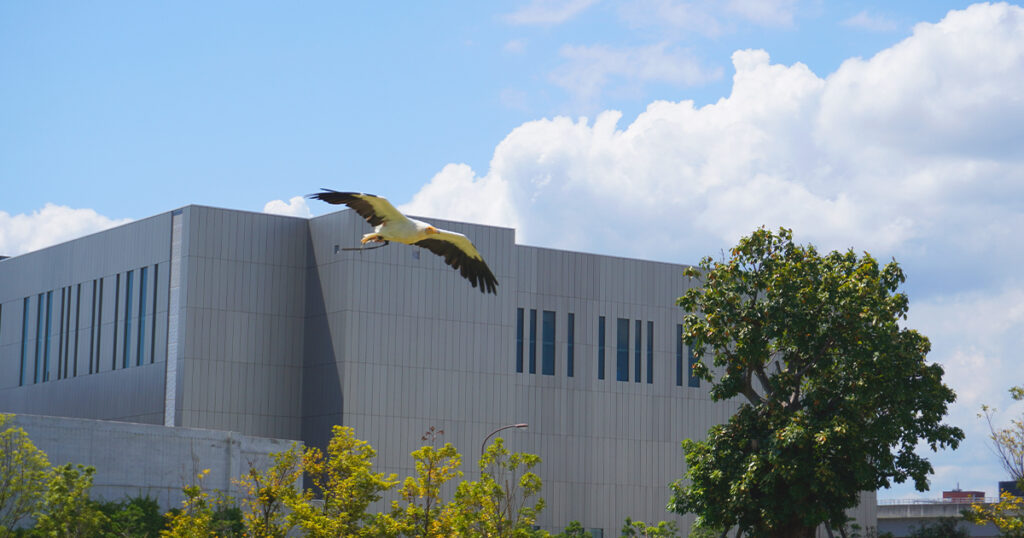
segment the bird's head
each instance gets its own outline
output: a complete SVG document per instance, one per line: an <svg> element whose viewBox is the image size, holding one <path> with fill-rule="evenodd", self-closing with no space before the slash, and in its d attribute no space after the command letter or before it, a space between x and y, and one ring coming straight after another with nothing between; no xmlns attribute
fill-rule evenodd
<svg viewBox="0 0 1024 538"><path fill-rule="evenodd" d="M436 227L428 225L424 231L428 234L439 234L440 232Z"/></svg>

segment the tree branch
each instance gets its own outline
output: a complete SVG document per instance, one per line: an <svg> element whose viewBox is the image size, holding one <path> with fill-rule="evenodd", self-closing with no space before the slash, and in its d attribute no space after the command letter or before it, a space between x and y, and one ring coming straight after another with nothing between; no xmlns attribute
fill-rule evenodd
<svg viewBox="0 0 1024 538"><path fill-rule="evenodd" d="M767 396L768 396L774 392L770 384L769 378L766 372L762 363L758 363L755 368L754 372L758 380L761 384Z"/></svg>
<svg viewBox="0 0 1024 538"><path fill-rule="evenodd" d="M752 368L746 368L745 372L743 388L741 392L753 405L759 405L764 404L766 400L752 387Z"/></svg>

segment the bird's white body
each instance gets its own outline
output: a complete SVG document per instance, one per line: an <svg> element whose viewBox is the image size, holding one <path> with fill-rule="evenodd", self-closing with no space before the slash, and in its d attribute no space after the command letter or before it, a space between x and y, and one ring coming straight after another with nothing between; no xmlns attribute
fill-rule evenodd
<svg viewBox="0 0 1024 538"><path fill-rule="evenodd" d="M340 192L324 189L325 192L316 193L308 196L334 204L345 204L352 208L372 225L374 231L363 236L360 243L375 242L396 242L425 248L444 258L445 263L460 271L461 275L485 293L496 293L497 280L471 241L463 234L440 229L424 222L406 217L384 198L369 194Z"/></svg>
<svg viewBox="0 0 1024 538"><path fill-rule="evenodd" d="M406 244L413 244L429 235L429 229L434 228L427 223L400 215L397 217L392 217L386 220L382 223L374 227L373 233L363 235L363 242L377 240L375 237L380 237L384 240L398 242Z"/></svg>

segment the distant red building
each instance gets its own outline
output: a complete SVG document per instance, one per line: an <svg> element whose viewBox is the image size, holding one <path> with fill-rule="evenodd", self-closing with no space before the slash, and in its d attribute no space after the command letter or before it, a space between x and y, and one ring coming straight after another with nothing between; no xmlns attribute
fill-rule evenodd
<svg viewBox="0 0 1024 538"><path fill-rule="evenodd" d="M960 503L969 503L975 501L983 501L985 497L985 492L981 491L965 491L958 488L951 491L944 491L942 497L945 502Z"/></svg>

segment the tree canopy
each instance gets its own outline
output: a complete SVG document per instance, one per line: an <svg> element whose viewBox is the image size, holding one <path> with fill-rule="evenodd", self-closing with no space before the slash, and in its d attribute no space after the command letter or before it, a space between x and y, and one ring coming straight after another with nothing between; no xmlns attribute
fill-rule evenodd
<svg viewBox="0 0 1024 538"><path fill-rule="evenodd" d="M930 345L926 337L902 325L910 305L907 296L898 291L906 276L895 261L882 266L867 253L859 256L851 250L820 255L814 247L794 244L791 230L781 229L777 234L762 228L740 240L728 259L716 261L708 256L686 274L702 283L677 300L686 311L684 340L699 356L693 373L713 383L709 395L717 401L741 397L739 409L726 424L713 427L704 441L683 441L687 467L686 477L672 485L671 511L696 514L702 526L738 529L749 536L813 536L814 528L823 523L842 529L847 519L844 511L858 504L860 493L911 479L918 490L926 490L932 465L914 451L920 441L935 449L957 446L964 433L941 422L956 394L942 382L943 368L925 361Z"/></svg>
<svg viewBox="0 0 1024 538"><path fill-rule="evenodd" d="M1011 419L1009 427L999 428L993 424L993 415L996 410L987 406L982 407L983 415L990 430L990 440L1003 468L1016 483L1018 490L1024 490L1024 415ZM1003 536L1012 537L1024 537L1024 499L1008 491L1002 491L998 503L975 503L964 514L967 519L979 525L992 523L999 529ZM1018 401L1024 400L1024 385L1010 388L1011 397Z"/></svg>
<svg viewBox="0 0 1024 538"><path fill-rule="evenodd" d="M41 503L47 487L47 477L50 467L46 454L33 444L24 430L13 424L13 415L0 413L0 536L5 531L11 530L21 521L35 512Z"/></svg>

